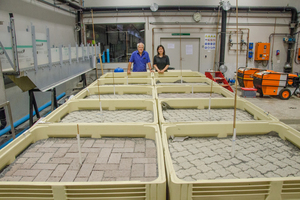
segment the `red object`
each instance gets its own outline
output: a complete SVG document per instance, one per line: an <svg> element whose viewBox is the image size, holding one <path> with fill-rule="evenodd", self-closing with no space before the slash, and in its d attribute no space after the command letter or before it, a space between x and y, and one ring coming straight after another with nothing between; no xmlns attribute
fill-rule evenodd
<svg viewBox="0 0 300 200"><path fill-rule="evenodd" d="M247 91L257 91L257 89L253 88L241 88L242 90Z"/></svg>
<svg viewBox="0 0 300 200"><path fill-rule="evenodd" d="M231 87L228 83L226 79L224 78L223 74L219 71L207 71L206 73L205 71L205 76L210 79L219 84L223 87L227 89L232 92L233 92L232 88ZM214 73L214 77L213 75Z"/></svg>

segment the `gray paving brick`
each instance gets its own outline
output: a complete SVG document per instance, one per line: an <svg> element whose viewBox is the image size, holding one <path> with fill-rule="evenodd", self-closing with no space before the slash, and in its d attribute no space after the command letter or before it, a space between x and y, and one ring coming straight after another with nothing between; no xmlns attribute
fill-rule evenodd
<svg viewBox="0 0 300 200"><path fill-rule="evenodd" d="M59 177L49 177L46 182L60 182L61 178Z"/></svg>
<svg viewBox="0 0 300 200"><path fill-rule="evenodd" d="M146 149L144 144L136 144L134 151L135 152L145 152L145 148Z"/></svg>
<svg viewBox="0 0 300 200"><path fill-rule="evenodd" d="M143 153L123 153L122 156L124 158L134 158L145 157L145 154Z"/></svg>
<svg viewBox="0 0 300 200"><path fill-rule="evenodd" d="M131 172L131 176L134 177L143 177L145 172L145 165L143 164L133 164L132 167Z"/></svg>
<svg viewBox="0 0 300 200"><path fill-rule="evenodd" d="M146 149L146 157L149 158L156 158L157 154L156 156L156 148L152 148L150 147Z"/></svg>
<svg viewBox="0 0 300 200"><path fill-rule="evenodd" d="M124 146L126 148L134 148L135 144L135 142L128 140L126 140Z"/></svg>
<svg viewBox="0 0 300 200"><path fill-rule="evenodd" d="M22 155L22 157L27 158L39 158L44 155L42 154L44 153L24 153L26 154Z"/></svg>
<svg viewBox="0 0 300 200"><path fill-rule="evenodd" d="M215 179L220 176L219 174L213 171L210 171L205 174L206 175L208 179Z"/></svg>
<svg viewBox="0 0 300 200"><path fill-rule="evenodd" d="M36 165L33 163L25 163L27 164L22 164L22 166L18 169L31 169L33 165Z"/></svg>
<svg viewBox="0 0 300 200"><path fill-rule="evenodd" d="M73 182L76 177L76 176L78 172L79 171L68 171L70 170L66 171L66 172L60 181L61 182Z"/></svg>
<svg viewBox="0 0 300 200"><path fill-rule="evenodd" d="M118 177L117 176L116 181L130 181L130 178L128 177ZM141 178L142 179L137 179L139 180L143 179Z"/></svg>
<svg viewBox="0 0 300 200"><path fill-rule="evenodd" d="M32 176L30 177L34 176L34 177L38 175L40 172L40 170L18 170L12 175L17 176Z"/></svg>
<svg viewBox="0 0 300 200"><path fill-rule="evenodd" d="M96 140L87 140L83 143L82 147L92 147L95 141Z"/></svg>
<svg viewBox="0 0 300 200"><path fill-rule="evenodd" d="M16 163L22 164L26 162L28 158L18 158L20 159L16 160Z"/></svg>
<svg viewBox="0 0 300 200"><path fill-rule="evenodd" d="M208 178L204 173L200 173L191 177L195 180L207 180Z"/></svg>
<svg viewBox="0 0 300 200"><path fill-rule="evenodd" d="M116 181L117 178L109 177L104 177L103 176L102 181ZM118 178L119 178L119 177L118 176Z"/></svg>
<svg viewBox="0 0 300 200"><path fill-rule="evenodd" d="M49 177L52 172L52 170L41 170L41 172L35 177L33 181L38 182L45 182Z"/></svg>
<svg viewBox="0 0 300 200"><path fill-rule="evenodd" d="M178 164L185 169L188 169L192 167L193 165L188 162L186 162Z"/></svg>
<svg viewBox="0 0 300 200"><path fill-rule="evenodd" d="M156 159L154 158L133 158L133 163L156 163Z"/></svg>
<svg viewBox="0 0 300 200"><path fill-rule="evenodd" d="M51 175L53 177L62 177L67 170L69 166L70 165L66 165L62 164L63 165L58 165Z"/></svg>
<svg viewBox="0 0 300 200"><path fill-rule="evenodd" d="M112 150L112 148L102 148L102 149L99 155L100 158L108 158L109 157Z"/></svg>
<svg viewBox="0 0 300 200"><path fill-rule="evenodd" d="M64 157L66 153L67 153L69 148L59 148L53 156L54 157Z"/></svg>
<svg viewBox="0 0 300 200"><path fill-rule="evenodd" d="M22 176L12 176L10 177L4 177L0 178L0 181L20 181L22 178Z"/></svg>
<svg viewBox="0 0 300 200"><path fill-rule="evenodd" d="M93 171L91 174L91 175L88 180L90 182L101 181L103 177L104 172L102 171Z"/></svg>
<svg viewBox="0 0 300 200"><path fill-rule="evenodd" d="M120 162L119 169L122 170L123 169L127 170L131 169L132 163L132 159L121 159ZM156 168L156 165L155 166Z"/></svg>
<svg viewBox="0 0 300 200"><path fill-rule="evenodd" d="M59 149L57 148L46 148L42 147L44 148L38 148L38 152L41 153L54 153Z"/></svg>
<svg viewBox="0 0 300 200"><path fill-rule="evenodd" d="M97 157L96 163L104 163L104 164L108 162L109 157L99 157L98 159Z"/></svg>
<svg viewBox="0 0 300 200"><path fill-rule="evenodd" d="M117 170L119 168L119 164L96 164L95 163L94 168L93 170L98 171L113 170Z"/></svg>
<svg viewBox="0 0 300 200"><path fill-rule="evenodd" d="M23 164L16 164L12 165L10 170L7 172L6 173L7 176L10 176L14 174L22 165Z"/></svg>
<svg viewBox="0 0 300 200"><path fill-rule="evenodd" d="M109 158L108 163L115 163L119 164L120 162L120 161L122 154L120 153L111 153Z"/></svg>
<svg viewBox="0 0 300 200"><path fill-rule="evenodd" d="M119 152L121 153L126 152L133 152L134 150L134 148L113 148L112 152L116 153Z"/></svg>
<svg viewBox="0 0 300 200"><path fill-rule="evenodd" d="M57 164L36 164L30 169L40 169L41 170L45 169L54 170L57 166Z"/></svg>
<svg viewBox="0 0 300 200"><path fill-rule="evenodd" d="M114 178L121 177L129 177L130 175L130 171L128 170L129 171L121 170L108 170L110 171L105 171L104 176L105 178L110 177Z"/></svg>
<svg viewBox="0 0 300 200"><path fill-rule="evenodd" d="M72 158L51 158L49 161L50 164L68 164L72 163L74 159Z"/></svg>
<svg viewBox="0 0 300 200"><path fill-rule="evenodd" d="M44 153L44 155L40 157L40 160L39 158L38 163L47 163L52 157L54 153Z"/></svg>
<svg viewBox="0 0 300 200"><path fill-rule="evenodd" d="M32 182L35 177L23 177L18 181L31 182ZM1 179L0 178L0 180L1 180Z"/></svg>
<svg viewBox="0 0 300 200"><path fill-rule="evenodd" d="M206 165L200 165L202 166L197 166L197 169L200 170L200 171L205 173L212 170L211 168Z"/></svg>
<svg viewBox="0 0 300 200"><path fill-rule="evenodd" d="M74 182L87 182L88 181L88 177L77 177L79 178L75 178Z"/></svg>
<svg viewBox="0 0 300 200"><path fill-rule="evenodd" d="M83 164L81 167L80 171L78 172L77 177L89 177L91 173L94 166L94 164Z"/></svg>

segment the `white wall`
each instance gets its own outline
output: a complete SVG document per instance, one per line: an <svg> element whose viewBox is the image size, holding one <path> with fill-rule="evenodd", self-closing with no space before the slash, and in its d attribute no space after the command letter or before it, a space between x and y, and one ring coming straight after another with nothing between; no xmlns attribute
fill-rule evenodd
<svg viewBox="0 0 300 200"><path fill-rule="evenodd" d="M172 37L170 33L179 32L179 26L165 24L171 22L178 22L182 23L182 30L192 34L189 36L182 36L185 37L201 37L201 46L204 45L204 39L205 34L216 34L215 25L205 25L205 23L213 23L217 21L217 12L212 13L202 12L203 17L201 21L201 25L194 24L190 25L184 25L184 23L192 23L193 21L192 16L193 12L158 13L153 13L146 12L144 13L117 13L95 14L94 23L123 23L138 22L145 23L145 37L146 49L149 53L151 58L153 57L152 52L152 29L154 29L154 50L160 43L160 37ZM243 24L238 28L249 29L250 33L249 38L249 42L269 42L269 35L274 32L275 18L276 16L276 24L275 33L289 33L289 29L288 25L290 21L290 13L282 14L275 14L253 13L245 14L239 14L245 17L239 19L239 24ZM282 42L283 35L274 37L273 59L273 69L277 71L283 71L283 67L286 61L287 49L287 45ZM213 66L215 51L205 51L203 47L200 50L200 70L203 74L206 70L214 68ZM234 74L236 63L236 51L228 51L228 46L229 34L227 34L226 41L226 46L225 63L229 69L226 75L228 78L232 78ZM245 67L246 63L246 52L241 52L239 55L238 67ZM127 67L127 63L112 63L110 64L104 64L104 68ZM227 22L230 24L236 24L235 13L228 13L228 18ZM248 67L262 67L262 65L253 61L253 58L248 63ZM84 23L90 24L91 20L88 15L85 15ZM235 25L228 25L228 31L236 29ZM295 64L294 72L300 72L299 67ZM247 30L244 30L244 40L247 41ZM275 56L276 50L280 50L280 56ZM264 26L256 25L258 23L268 24ZM161 25L155 25L156 22L165 23ZM185 29L188 27L198 28L200 29ZM232 36L233 42L236 42L236 37ZM219 56L219 50L217 53L217 61ZM251 17L263 16L259 18L253 18ZM172 30L164 29L174 27ZM206 54L208 58L204 58ZM271 39L271 45L273 42Z"/></svg>
<svg viewBox="0 0 300 200"><path fill-rule="evenodd" d="M36 33L45 33L45 29L47 26L50 30L50 39L51 45L57 46L61 44L66 46L69 44L75 45L76 39L74 32L75 19L75 15L62 11L39 2L35 0L0 0L0 21L4 21L2 26L0 24L0 32L8 33L7 27L9 24L9 12L14 14L16 34L26 31L28 27L30 31L31 22L36 27ZM28 114L29 114L29 99L28 92L23 92L15 85L6 86L6 92L7 98L11 103L14 122ZM57 96L63 92L70 93L72 89L78 82L79 78L76 78L68 82L57 87ZM45 93L37 92L36 97L37 103L39 107L47 102L51 100L51 94L48 92Z"/></svg>
<svg viewBox="0 0 300 200"><path fill-rule="evenodd" d="M94 19L94 23L120 23L143 22L147 28L145 32L146 49L152 57L152 28L163 27L173 27L169 25L151 25L151 22L193 22L192 17L192 13L182 12L175 13L176 16L169 17L161 16L154 17L155 13L152 16L148 17L149 13L138 13L136 17L120 17L128 14L126 13L119 13L106 14L107 18L98 18ZM137 1L133 0L129 0L125 1L121 0L108 1L88 0L84 0L84 7L132 7L143 6L147 7L156 2L159 5L193 5L216 6L219 4L220 0L184 0L186 1L178 0L141 0ZM277 24L284 24L288 25L290 21L290 14L285 15L281 14L271 14L263 18L240 18L238 23L250 23L248 26L241 26L241 28L250 28L250 42L269 42L269 35L274 32L274 26L255 26L251 23L266 23L275 24L275 20L274 16L284 16L288 17L283 19L277 18L276 21ZM299 0L250 0L239 0L239 6L282 6L293 6L300 10ZM273 53L280 49L280 56L273 56L273 70L282 71L286 60L287 45L282 42L282 36L276 36L274 39L274 44ZM214 58L214 51L206 52L202 49L200 51L201 71L212 68ZM229 68L228 77L232 77L235 70L236 63L235 52L232 51L226 51L225 62ZM216 33L212 28L211 32L207 32L208 30L197 32L190 30L191 34L191 37L196 35L204 38L204 33ZM288 33L289 29L288 26L276 26L275 33ZM239 66L245 66L246 52L239 53ZM169 35L169 33L155 33L154 46L158 45L159 37ZM104 67L126 67L126 63L119 63L117 64L104 64ZM259 64L255 63L253 59L248 61L248 66L253 67L263 67ZM217 22L216 18L211 18L207 17L202 19L201 22ZM235 13L230 13L228 14L234 17L228 17L228 23L235 23ZM298 64L294 64L294 72L300 72L300 67ZM190 25L185 27L211 27L213 26L198 25L200 26ZM237 4L235 0L229 0L233 7ZM85 23L91 23L91 19L84 19ZM180 17L180 15L187 15L190 14L190 17ZM226 50L227 50L228 36L227 34L226 43ZM235 28L235 26L227 26L230 28ZM165 13L159 13L156 15L162 15ZM263 15L255 13L254 15ZM130 13L130 15L134 15L134 13ZM208 14L203 12L203 15ZM273 44L273 39L270 43ZM208 57L205 59L205 54ZM235 37L233 37L235 43Z"/></svg>

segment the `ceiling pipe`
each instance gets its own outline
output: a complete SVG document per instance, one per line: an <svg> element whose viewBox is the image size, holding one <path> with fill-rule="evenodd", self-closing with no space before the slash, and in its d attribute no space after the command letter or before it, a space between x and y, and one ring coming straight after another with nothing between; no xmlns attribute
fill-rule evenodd
<svg viewBox="0 0 300 200"><path fill-rule="evenodd" d="M226 29L227 15L227 11L222 8L222 16L221 27L221 31L220 48L220 53L219 64L219 68L222 65L224 65L225 55L225 47L226 43L225 45L226 37Z"/></svg>
<svg viewBox="0 0 300 200"><path fill-rule="evenodd" d="M63 8L62 8L59 6L53 4L44 0L36 0L40 2L48 5L56 8L64 11L75 15L75 13Z"/></svg>

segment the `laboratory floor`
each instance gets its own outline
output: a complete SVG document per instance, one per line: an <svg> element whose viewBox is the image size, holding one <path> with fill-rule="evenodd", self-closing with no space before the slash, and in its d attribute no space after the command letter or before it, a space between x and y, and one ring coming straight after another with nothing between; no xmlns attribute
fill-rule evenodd
<svg viewBox="0 0 300 200"><path fill-rule="evenodd" d="M287 124L293 128L299 131L300 131L300 98L294 95L288 100L281 100L279 97L275 96L269 96L259 97L259 96L258 92L256 98L244 98L264 110L266 113L270 113L281 121ZM237 95L241 96L241 90L239 86ZM235 91L235 89L233 86L233 90Z"/></svg>

